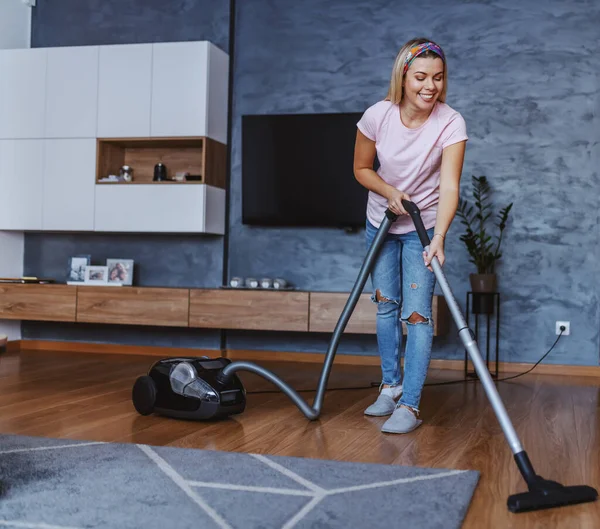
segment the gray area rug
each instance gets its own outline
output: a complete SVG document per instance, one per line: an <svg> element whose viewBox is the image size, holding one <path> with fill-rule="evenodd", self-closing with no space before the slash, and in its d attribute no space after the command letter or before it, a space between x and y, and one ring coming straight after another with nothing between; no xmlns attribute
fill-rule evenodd
<svg viewBox="0 0 600 529"><path fill-rule="evenodd" d="M138 528L175 529L183 528L222 529L303 529L391 527L453 529L461 526L479 478L479 472L358 463L130 444L98 443L0 434L0 527L14 529Z"/></svg>

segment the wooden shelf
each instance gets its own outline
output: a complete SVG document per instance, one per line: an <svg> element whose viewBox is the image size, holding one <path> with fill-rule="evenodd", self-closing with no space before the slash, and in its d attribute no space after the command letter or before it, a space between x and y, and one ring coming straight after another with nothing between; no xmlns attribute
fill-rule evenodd
<svg viewBox="0 0 600 529"><path fill-rule="evenodd" d="M162 137L146 138L97 138L96 184L107 184L206 184L225 189L226 183L226 146L208 137ZM165 165L168 179L174 179L177 172L184 172L201 177L201 179L183 182L169 181L153 182L154 168L159 161ZM122 165L129 165L133 170L133 182L99 182L110 175L119 175Z"/></svg>
<svg viewBox="0 0 600 529"><path fill-rule="evenodd" d="M337 293L311 292L310 309L309 331L316 332L333 332L342 311L348 299L348 295L343 293ZM358 333L373 334L375 331L375 318L376 308L370 299L370 294L362 294L351 316L345 329L346 333Z"/></svg>
<svg viewBox="0 0 600 529"><path fill-rule="evenodd" d="M349 293L265 290L138 287L120 287L19 284L0 285L0 319L63 321L131 325L144 325L199 328L329 333L333 331L348 298ZM370 293L361 296L345 330L347 334L376 334L376 305L370 301ZM444 296L434 296L433 303L434 335L439 336L449 333L450 315Z"/></svg>
<svg viewBox="0 0 600 529"><path fill-rule="evenodd" d="M75 321L77 298L77 287L66 285L49 284L45 285L29 284L2 284L0 288L0 319L50 321Z"/></svg>
<svg viewBox="0 0 600 529"><path fill-rule="evenodd" d="M235 291L233 290L194 289L190 290L190 306L189 327L289 331L308 331L309 296L308 292L287 291L245 290Z"/></svg>
<svg viewBox="0 0 600 529"><path fill-rule="evenodd" d="M130 325L148 325L185 327L188 323L188 315L189 293L187 289L164 288L116 287L87 287L77 287L77 312L76 317L78 322L123 324Z"/></svg>

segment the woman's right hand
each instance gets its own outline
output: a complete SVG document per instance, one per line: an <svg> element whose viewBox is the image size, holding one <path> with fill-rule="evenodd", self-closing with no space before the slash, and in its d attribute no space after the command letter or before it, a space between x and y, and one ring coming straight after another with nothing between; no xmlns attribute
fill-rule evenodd
<svg viewBox="0 0 600 529"><path fill-rule="evenodd" d="M406 215L408 214L402 204L402 200L412 201L409 195L403 192L396 189L393 189L388 196L388 208L394 213L398 215Z"/></svg>

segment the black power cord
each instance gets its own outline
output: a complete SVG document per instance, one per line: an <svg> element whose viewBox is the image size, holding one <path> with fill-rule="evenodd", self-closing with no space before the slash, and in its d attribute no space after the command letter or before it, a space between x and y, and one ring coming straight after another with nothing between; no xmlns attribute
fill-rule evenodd
<svg viewBox="0 0 600 529"><path fill-rule="evenodd" d="M560 326L560 333L552 346L530 369L519 374L499 379L495 379L496 382L500 382L514 379L529 373L543 361L554 348L560 339L564 331L566 330L564 326ZM425 387L438 386L465 383L477 380L479 378L473 378L471 379L464 379L449 381L423 384ZM368 386L347 387L331 388L326 391L356 390L365 389L370 389L374 387L378 387L381 383L373 382ZM262 391L250 391L246 394L260 394L279 393L279 390L266 390ZM299 393L306 392L313 392L317 389L301 389L296 391Z"/></svg>
<svg viewBox="0 0 600 529"><path fill-rule="evenodd" d="M564 326L560 326L561 332L551 347L530 369L524 372L512 376L494 380L497 382L505 381L517 378L526 374L530 372L545 359L555 346L557 344L565 329ZM465 382L469 382L473 380L478 380L475 378L471 379L465 379L452 381L433 383L425 384L425 386L430 386L447 385Z"/></svg>

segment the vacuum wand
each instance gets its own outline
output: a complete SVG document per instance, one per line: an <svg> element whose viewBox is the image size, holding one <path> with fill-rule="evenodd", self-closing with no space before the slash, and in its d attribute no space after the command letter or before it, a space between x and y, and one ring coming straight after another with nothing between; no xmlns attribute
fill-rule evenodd
<svg viewBox="0 0 600 529"><path fill-rule="evenodd" d="M455 298L450 288L438 259L434 256L431 265L457 327L459 335L469 355L510 447L519 470L530 491L509 496L507 503L508 509L512 512L523 512L593 501L597 500L598 492L593 488L585 485L577 486L564 486L559 483L545 479L536 474L532 464L517 435L481 355L473 333L468 327ZM419 209L414 203L403 200L403 206L412 218L424 249L428 250L430 240L421 218Z"/></svg>
<svg viewBox="0 0 600 529"><path fill-rule="evenodd" d="M438 259L435 256L431 263L432 268L450 311L457 326L459 334L467 351L469 352L477 373L492 404L504 433L514 454L522 451L522 446L494 385L490 374L481 357L473 334L469 328L461 312L458 304L449 286ZM403 200L403 206L412 219L414 223L422 245L427 250L431 242L421 218L419 208L412 202Z"/></svg>
<svg viewBox="0 0 600 529"><path fill-rule="evenodd" d="M290 398L309 420L316 420L320 415L328 380L340 340L347 324L362 293L378 253L391 226L398 216L388 209L370 246L361 268L354 286L335 327L326 355L312 407L288 384L270 371L252 362L242 361L232 362L225 367L218 376L218 380L224 384L233 373L242 370L251 372L261 376L275 385Z"/></svg>

